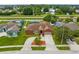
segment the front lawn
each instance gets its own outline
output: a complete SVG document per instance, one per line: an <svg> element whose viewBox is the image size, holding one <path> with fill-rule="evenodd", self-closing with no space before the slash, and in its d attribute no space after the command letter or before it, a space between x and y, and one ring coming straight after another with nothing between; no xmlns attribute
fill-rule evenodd
<svg viewBox="0 0 79 59"><path fill-rule="evenodd" d="M67 44L66 40L64 39L62 40L62 27L60 30L58 27L54 26L51 28L53 29L52 36L54 41L56 45L60 45ZM62 41L62 43L60 42ZM61 39L60 40L60 38L61 38Z"/></svg>
<svg viewBox="0 0 79 59"><path fill-rule="evenodd" d="M75 41L76 41L78 45L79 43L79 37L75 37Z"/></svg>
<svg viewBox="0 0 79 59"><path fill-rule="evenodd" d="M15 20L17 19L20 20L18 19L22 20L20 19L25 20L39 20L44 18L42 17L0 17L0 20Z"/></svg>
<svg viewBox="0 0 79 59"><path fill-rule="evenodd" d="M8 21L0 21L0 24L4 24L8 23Z"/></svg>
<svg viewBox="0 0 79 59"><path fill-rule="evenodd" d="M46 47L42 47L40 46L38 47L31 47L33 51L34 50L45 50Z"/></svg>
<svg viewBox="0 0 79 59"><path fill-rule="evenodd" d="M70 50L70 48L68 47L56 47L60 50Z"/></svg>
<svg viewBox="0 0 79 59"><path fill-rule="evenodd" d="M0 46L7 46L7 45L23 45L25 43L26 39L30 36L26 35L26 33L25 33L25 29L23 28L24 27L24 25L22 26L22 28L20 29L20 32L19 32L17 37L6 37L5 35L4 37L0 37ZM25 24L25 23L24 23Z"/></svg>
<svg viewBox="0 0 79 59"><path fill-rule="evenodd" d="M23 47L15 47L11 48L0 48L0 52L7 51L18 51Z"/></svg>
<svg viewBox="0 0 79 59"><path fill-rule="evenodd" d="M0 37L0 46L4 46L11 45L23 45L26 40L28 37L25 33L25 30L23 28L20 33L19 32L18 37Z"/></svg>
<svg viewBox="0 0 79 59"><path fill-rule="evenodd" d="M63 40L59 38L61 37L60 34L62 33L62 29L60 32L59 29L53 26L53 31L52 36L55 43L55 45L68 45L65 39L64 38ZM56 47L60 50L69 50L71 48L67 47ZM59 30L59 34L58 32ZM62 44L61 42L62 40ZM58 30L58 31L57 32L57 30Z"/></svg>

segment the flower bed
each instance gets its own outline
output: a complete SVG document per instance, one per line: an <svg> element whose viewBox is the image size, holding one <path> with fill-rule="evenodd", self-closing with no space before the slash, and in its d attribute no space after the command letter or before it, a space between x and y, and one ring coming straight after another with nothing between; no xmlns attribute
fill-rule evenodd
<svg viewBox="0 0 79 59"><path fill-rule="evenodd" d="M46 45L45 41L41 41L37 44L36 45L35 41L32 42L32 48L31 46L32 50L45 50L46 46L44 45Z"/></svg>

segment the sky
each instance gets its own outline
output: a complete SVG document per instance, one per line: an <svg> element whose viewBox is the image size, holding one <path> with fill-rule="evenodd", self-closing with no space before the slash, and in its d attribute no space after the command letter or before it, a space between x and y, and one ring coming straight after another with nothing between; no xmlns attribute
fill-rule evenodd
<svg viewBox="0 0 79 59"><path fill-rule="evenodd" d="M71 5L76 4L74 5L79 5L79 0L1 0L0 3L0 5L20 5L18 4L22 5L25 4L23 5L36 4L67 4Z"/></svg>

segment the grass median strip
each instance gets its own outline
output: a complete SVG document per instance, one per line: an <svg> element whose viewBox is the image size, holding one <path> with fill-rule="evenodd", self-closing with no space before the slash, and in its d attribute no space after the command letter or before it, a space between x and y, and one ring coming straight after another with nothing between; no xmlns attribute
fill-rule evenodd
<svg viewBox="0 0 79 59"><path fill-rule="evenodd" d="M0 48L0 52L7 51L14 51L19 50L23 47L13 47L11 48Z"/></svg>

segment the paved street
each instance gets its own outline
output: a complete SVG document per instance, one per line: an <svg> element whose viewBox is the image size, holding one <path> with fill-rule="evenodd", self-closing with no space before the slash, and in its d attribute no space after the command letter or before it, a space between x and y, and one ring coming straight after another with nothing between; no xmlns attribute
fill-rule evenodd
<svg viewBox="0 0 79 59"><path fill-rule="evenodd" d="M26 50L28 51L25 50L23 51L8 51L0 52L0 54L63 54L61 53L66 54L75 54L73 53L79 54L79 51L32 51Z"/></svg>

